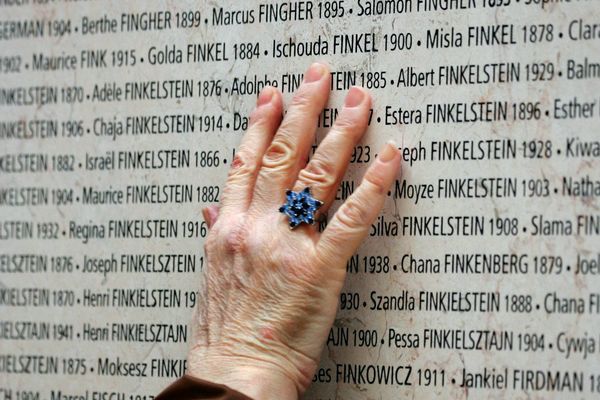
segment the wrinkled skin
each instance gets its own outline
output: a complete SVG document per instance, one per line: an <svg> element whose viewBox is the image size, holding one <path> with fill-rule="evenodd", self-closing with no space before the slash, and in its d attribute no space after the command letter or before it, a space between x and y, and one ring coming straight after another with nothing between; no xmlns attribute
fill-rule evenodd
<svg viewBox="0 0 600 400"><path fill-rule="evenodd" d="M205 241L206 271L198 305L196 337L189 353L188 373L193 376L226 385L255 399L297 399L310 384L338 306L338 298L345 279L347 259L354 253L383 206L389 188L399 171L400 155L396 145L386 144L351 197L335 213L323 233L318 232L316 225L302 225L294 230L289 229L286 216L277 211L285 201L285 190L291 188L298 191L309 185L314 197L326 203L319 211L323 215L333 200L354 148L366 130L371 98L362 88L352 88L346 96L345 105L332 128L307 164L319 114L327 102L330 84L329 69L323 64L313 64L306 73L304 82L295 95L282 122L282 97L278 90L268 87L261 92L229 174L220 207L212 206L202 211L211 231Z"/></svg>

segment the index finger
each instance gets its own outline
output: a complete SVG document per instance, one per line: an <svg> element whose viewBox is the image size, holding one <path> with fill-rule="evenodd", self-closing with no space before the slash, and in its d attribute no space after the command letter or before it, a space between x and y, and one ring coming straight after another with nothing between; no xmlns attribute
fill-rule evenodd
<svg viewBox="0 0 600 400"><path fill-rule="evenodd" d="M345 266L345 262L356 250L368 232L373 222L377 217L383 207L388 190L395 178L400 166L400 153L396 145L392 142L388 142L375 161L368 169L361 183L357 189L337 211L321 236L317 246L318 253L322 255L328 264Z"/></svg>

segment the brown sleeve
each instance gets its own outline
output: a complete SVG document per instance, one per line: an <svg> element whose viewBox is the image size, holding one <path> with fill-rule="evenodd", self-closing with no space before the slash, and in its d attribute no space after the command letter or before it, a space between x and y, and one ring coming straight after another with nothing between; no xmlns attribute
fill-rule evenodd
<svg viewBox="0 0 600 400"><path fill-rule="evenodd" d="M221 400L253 400L248 397L223 385L213 383L186 375L172 384L156 397L156 400L198 400L202 399Z"/></svg>

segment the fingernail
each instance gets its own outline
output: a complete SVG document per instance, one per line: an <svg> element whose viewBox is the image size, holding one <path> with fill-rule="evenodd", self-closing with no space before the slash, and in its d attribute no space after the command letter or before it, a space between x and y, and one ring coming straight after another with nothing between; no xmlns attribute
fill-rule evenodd
<svg viewBox="0 0 600 400"><path fill-rule="evenodd" d="M388 162L394 159L397 153L397 147L396 143L392 140L388 141L384 148L379 155L379 159L383 162Z"/></svg>
<svg viewBox="0 0 600 400"><path fill-rule="evenodd" d="M270 103L272 99L274 94L274 90L270 87L265 87L261 92L257 100L257 106L261 106Z"/></svg>
<svg viewBox="0 0 600 400"><path fill-rule="evenodd" d="M317 81L323 78L326 74L327 70L324 65L323 65L319 63L313 63L310 67L306 73L304 77L304 82L309 83Z"/></svg>
<svg viewBox="0 0 600 400"><path fill-rule="evenodd" d="M345 99L345 106L350 108L355 107L356 107L361 104L365 97L365 94L363 90L357 87L352 87L349 91Z"/></svg>

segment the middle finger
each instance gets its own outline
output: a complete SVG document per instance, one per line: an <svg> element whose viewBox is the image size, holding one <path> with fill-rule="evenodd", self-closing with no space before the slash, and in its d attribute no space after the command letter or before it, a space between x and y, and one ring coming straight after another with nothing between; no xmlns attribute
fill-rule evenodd
<svg viewBox="0 0 600 400"><path fill-rule="evenodd" d="M262 159L262 166L258 175L255 188L253 207L265 207L272 208L279 205L285 197L285 190L290 188L297 178L298 173L305 163L316 132L318 117L327 102L330 89L330 76L328 67L322 64L314 63L305 74L303 83L294 97L287 113L271 144Z"/></svg>

